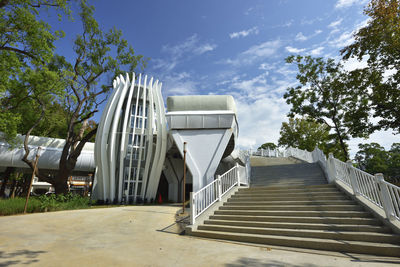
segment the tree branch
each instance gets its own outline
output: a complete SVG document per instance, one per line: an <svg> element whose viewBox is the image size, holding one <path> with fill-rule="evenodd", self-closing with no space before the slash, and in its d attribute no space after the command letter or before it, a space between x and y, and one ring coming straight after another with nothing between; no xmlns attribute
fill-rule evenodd
<svg viewBox="0 0 400 267"><path fill-rule="evenodd" d="M0 47L0 50L12 51L17 53L22 54L29 57L33 59L37 59L37 57L30 53L23 50L22 50L15 48L11 47L7 47L3 46L4 47Z"/></svg>
<svg viewBox="0 0 400 267"><path fill-rule="evenodd" d="M94 113L98 112L97 108L96 110L94 110L89 113L80 120L79 121L75 121L74 124L78 124L83 122L84 121L88 119L94 115Z"/></svg>

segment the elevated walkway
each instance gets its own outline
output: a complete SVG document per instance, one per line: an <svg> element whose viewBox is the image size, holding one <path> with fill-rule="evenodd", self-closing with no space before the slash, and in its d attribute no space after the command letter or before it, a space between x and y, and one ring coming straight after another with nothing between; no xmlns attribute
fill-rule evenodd
<svg viewBox="0 0 400 267"><path fill-rule="evenodd" d="M252 157L252 176L250 188L241 188L232 196L202 224L192 231L192 235L203 237L243 242L304 248L333 251L398 257L400 253L400 236L393 233L389 227L385 226L369 212L331 184L327 184L324 174L318 164L312 163L299 163L287 158L264 158Z"/></svg>

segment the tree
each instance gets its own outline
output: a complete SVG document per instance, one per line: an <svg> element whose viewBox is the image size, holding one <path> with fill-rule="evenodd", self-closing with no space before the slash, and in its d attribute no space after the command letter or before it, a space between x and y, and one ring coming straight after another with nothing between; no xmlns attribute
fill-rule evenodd
<svg viewBox="0 0 400 267"><path fill-rule="evenodd" d="M392 181L392 182L396 182L396 184L400 186L400 143L393 143L389 152L390 157L389 158L389 166L387 172L386 172Z"/></svg>
<svg viewBox="0 0 400 267"><path fill-rule="evenodd" d="M308 118L289 118L289 122L283 122L280 131L280 137L278 141L279 146L290 147L294 147L305 150L309 151L313 151L317 147L321 149L326 154L333 153L335 157L342 158L341 148L335 143L334 136L329 133L330 131L329 127L325 124L319 123L312 119Z"/></svg>
<svg viewBox="0 0 400 267"><path fill-rule="evenodd" d="M289 122L283 122L280 131L280 137L278 141L280 146L290 147L294 147L305 150L309 151L313 151L316 146L320 146L329 141L329 128L324 124L319 123L314 120L305 118L289 118Z"/></svg>
<svg viewBox="0 0 400 267"><path fill-rule="evenodd" d="M274 150L278 147L277 146L276 144L271 142L268 142L263 144L257 149L267 149Z"/></svg>
<svg viewBox="0 0 400 267"><path fill-rule="evenodd" d="M369 120L369 113L368 102L360 102L356 101L358 96L352 93L354 88L366 88L367 84L354 77L364 74L357 72L350 73L345 71L341 63L337 63L332 59L314 58L310 56L289 56L286 60L287 63L293 63L297 65L298 69L298 73L296 77L300 84L296 87L290 87L284 95L287 103L292 105L288 116L293 118L296 115L306 116L314 120L319 123L323 123L335 132L333 137L340 146L343 153L343 159L348 160L348 151L346 142L351 137L367 137L371 132L372 126ZM353 81L351 84L349 80Z"/></svg>
<svg viewBox="0 0 400 267"><path fill-rule="evenodd" d="M61 155L58 173L52 182L57 193L64 193L68 191L67 181L75 166L78 158L86 142L93 138L97 130L97 126L93 127L88 131L89 121L98 110L98 106L106 100L106 95L112 87L112 79L124 71L132 72L138 67L145 68L145 61L141 55L135 55L133 48L122 37L122 32L114 28L106 32L101 30L98 23L93 17L94 7L88 5L86 1L82 0L80 3L80 13L79 15L83 25L83 33L77 36L74 42L74 51L76 55L76 59L72 62L68 62L65 57L59 56L54 57L52 64L65 74L64 79L66 83L66 97L63 102L65 109L68 113L67 122L66 142Z"/></svg>
<svg viewBox="0 0 400 267"><path fill-rule="evenodd" d="M365 8L364 13L370 17L367 25L359 30L355 35L355 42L341 50L344 60L355 57L360 60L367 59L368 67L357 71L365 74L360 78L370 83L370 89L367 94L362 94L361 101L369 101L370 105L374 110L373 116L379 119L378 125L378 129L393 129L399 133L400 131L400 97L400 36L400 1L396 0L371 0L368 6Z"/></svg>
<svg viewBox="0 0 400 267"><path fill-rule="evenodd" d="M26 123L32 125L36 120L24 121L22 117L24 113L18 112L18 108L22 107L28 107L29 112L34 112L40 105L38 99L42 98L45 94L38 91L40 81L40 77L54 81L56 74L49 70L46 65L53 58L54 45L54 41L63 36L63 31L55 31L44 21L39 18L40 12L50 7L58 9L58 14L71 14L66 0L39 0L35 1L21 0L2 0L0 3L0 64L2 67L0 74L0 102L1 106L0 119L0 130L3 134L2 138L12 144L16 142L16 135L21 124ZM26 88L26 84L36 84L36 95L33 94L30 88ZM34 103L33 107L28 105Z"/></svg>
<svg viewBox="0 0 400 267"><path fill-rule="evenodd" d="M38 12L43 7L56 7L69 14L69 10L66 6L66 0L37 1L33 4L28 0L12 1L0 1L1 22L0 20L1 38L0 60L9 72L0 72L0 102L1 106L0 119L0 131L4 130L6 140L11 141L19 129L25 136L24 145L25 153L23 160L33 171L33 162L28 158L30 151L28 144L28 139L31 134L47 134L67 139L62 152L58 173L53 179L41 174L39 169L34 174L42 180L53 184L57 193L64 193L68 190L67 181L86 142L92 140L97 130L96 124L89 121L98 110L98 106L106 100L113 78L125 71L132 72L138 67L145 67L145 61L141 55L135 55L133 49L122 37L122 32L114 28L106 32L100 29L98 22L93 17L94 7L88 5L86 0L82 0L79 4L80 10L79 16L83 26L83 32L75 38L73 47L77 57L71 63L63 56L54 54L54 41L64 34L52 30L47 23L38 19Z"/></svg>
<svg viewBox="0 0 400 267"><path fill-rule="evenodd" d="M389 156L387 152L383 147L376 143L369 144L358 144L359 150L355 156L355 160L357 164L360 169L371 174L382 173L386 174L388 167L388 158Z"/></svg>
<svg viewBox="0 0 400 267"><path fill-rule="evenodd" d="M390 150L386 152L385 148L376 143L372 143L370 144L359 144L359 150L355 156L355 160L359 168L371 174L383 173L386 180L393 183L400 183L400 143L393 143Z"/></svg>

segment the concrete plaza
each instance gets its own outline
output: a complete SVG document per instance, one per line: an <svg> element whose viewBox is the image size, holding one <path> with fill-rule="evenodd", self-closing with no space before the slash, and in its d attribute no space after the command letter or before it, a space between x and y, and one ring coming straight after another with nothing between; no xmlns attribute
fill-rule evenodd
<svg viewBox="0 0 400 267"><path fill-rule="evenodd" d="M354 255L321 251L269 246L248 245L223 241L203 239L180 235L183 226L176 222L176 217L179 207L175 206L161 205L163 206L127 206L123 207L68 211L0 217L0 266L108 266L266 266L287 266L291 267L300 266L314 267L321 266L394 266L400 264L400 259L360 255Z"/></svg>

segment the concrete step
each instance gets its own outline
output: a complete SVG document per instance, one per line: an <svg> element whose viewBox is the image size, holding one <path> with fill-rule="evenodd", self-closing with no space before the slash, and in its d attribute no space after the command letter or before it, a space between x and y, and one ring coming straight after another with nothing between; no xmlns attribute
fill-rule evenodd
<svg viewBox="0 0 400 267"><path fill-rule="evenodd" d="M202 237L229 240L234 241L256 243L269 245L273 245L294 247L343 252L389 256L398 257L400 254L400 246L394 244L382 243L377 243L354 241L348 241L325 239L301 237L266 235L251 234L245 233L236 233L200 230L194 230L191 235Z"/></svg>
<svg viewBox="0 0 400 267"><path fill-rule="evenodd" d="M263 187L266 185L268 185L272 187L289 187L302 186L306 186L319 185L322 183L318 182L307 182L307 181L295 183L294 182L286 183L279 182L273 183L265 183L261 182L259 183L255 181L256 182L251 182L251 186L253 187L257 187L258 186Z"/></svg>
<svg viewBox="0 0 400 267"><path fill-rule="evenodd" d="M309 182L295 183L281 183L277 182L273 183L257 183L257 181L255 181L251 180L251 185L249 185L253 188L258 187L262 187L269 186L272 188L291 188L298 187L300 188L304 187L313 186L324 185L321 183L313 182L307 183Z"/></svg>
<svg viewBox="0 0 400 267"><path fill-rule="evenodd" d="M213 231L240 233L250 234L267 235L289 236L298 237L315 238L328 239L339 240L354 241L371 242L382 243L399 244L400 240L399 236L392 234L377 233L367 232L342 232L336 231L316 230L294 229L282 229L258 227L225 226L217 225L201 225L197 228L200 230Z"/></svg>
<svg viewBox="0 0 400 267"><path fill-rule="evenodd" d="M368 212L360 211L325 211L327 212L319 211L267 211L235 210L217 210L213 213L216 215L234 215L257 216L284 216L291 217L289 216L298 217L336 217L357 218L371 218L372 214Z"/></svg>
<svg viewBox="0 0 400 267"><path fill-rule="evenodd" d="M368 232L391 233L391 228L384 226L367 225L363 225L341 224L343 225L335 224L311 223L298 223L276 222L266 222L244 221L218 220L205 220L203 224L222 225L236 226L245 227L259 227L274 228L297 229L322 230L337 231L345 231Z"/></svg>
<svg viewBox="0 0 400 267"><path fill-rule="evenodd" d="M280 205L278 206L246 205L236 205L233 203L230 205L224 205L219 208L221 210L252 210L275 211L363 211L362 207L358 205L323 205L293 206L284 206Z"/></svg>
<svg viewBox="0 0 400 267"><path fill-rule="evenodd" d="M265 196L272 197L284 196L291 197L297 197L310 196L314 197L325 196L344 196L342 195L344 194L339 191L334 191L330 192L296 192L278 193L258 192L247 193L237 192L231 197L261 197Z"/></svg>
<svg viewBox="0 0 400 267"><path fill-rule="evenodd" d="M314 190L333 189L331 188L337 189L337 187L333 184L320 184L322 185L306 186L302 186L290 188L283 187L275 188L269 186L259 187L246 187L240 188L237 190L242 191L263 190L271 191L280 190Z"/></svg>
<svg viewBox="0 0 400 267"><path fill-rule="evenodd" d="M246 188L246 190L266 190L264 189L271 190L285 190L300 189L304 189L323 188L332 188L332 187L336 188L335 185L331 184L320 184L318 185L310 185L308 186L304 185L294 186L289 188L284 186L263 186L253 187L251 184L250 188Z"/></svg>
<svg viewBox="0 0 400 267"><path fill-rule="evenodd" d="M326 183L326 179L323 177L321 177L318 175L313 176L309 175L300 176L302 175L291 176L288 176L283 178L279 176L273 177L268 177L261 175L253 175L252 178L253 181L258 181L256 180L263 181L306 181L304 180L313 181L321 181Z"/></svg>
<svg viewBox="0 0 400 267"><path fill-rule="evenodd" d="M223 203L224 207L226 205L243 205L248 206L246 205L257 206L257 205L264 206L277 206L281 205L286 206L290 206L311 205L346 205L355 204L354 200L349 199L337 200L304 200L300 201L292 200L287 201L287 200L262 201L255 201L250 200L242 201L242 199L234 199L233 201L228 199L228 201Z"/></svg>
<svg viewBox="0 0 400 267"><path fill-rule="evenodd" d="M378 219L372 218L366 218L356 217L352 218L344 217L307 217L299 216L301 217L289 216L265 216L243 215L234 215L220 214L211 215L209 218L215 220L225 220L242 221L265 222L279 222L302 223L311 223L334 224L340 224L364 225L383 225Z"/></svg>
<svg viewBox="0 0 400 267"><path fill-rule="evenodd" d="M341 194L340 195L328 196L314 196L310 195L306 196L283 196L285 195L279 196L249 196L243 197L233 196L227 201L281 201L294 201L313 200L317 201L322 200L343 200L348 199L350 198L345 195Z"/></svg>
<svg viewBox="0 0 400 267"><path fill-rule="evenodd" d="M307 188L298 188L290 189L290 188L278 190L280 189L277 189L273 190L261 187L256 187L258 188L241 188L236 192L239 193L243 194L264 193L292 193L298 193L315 192L313 193L322 192L340 192L337 188L333 187L325 188L315 188L311 189Z"/></svg>

